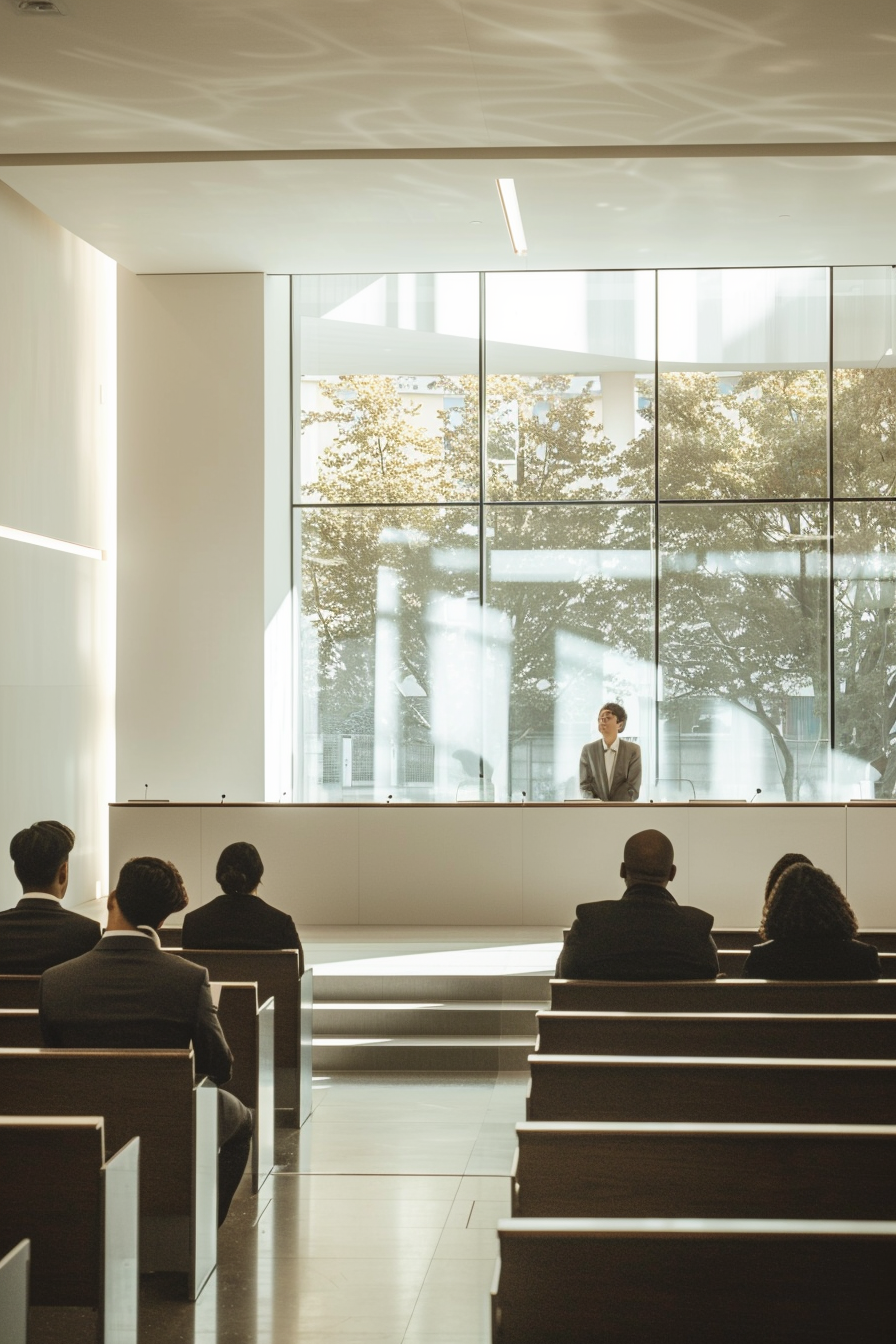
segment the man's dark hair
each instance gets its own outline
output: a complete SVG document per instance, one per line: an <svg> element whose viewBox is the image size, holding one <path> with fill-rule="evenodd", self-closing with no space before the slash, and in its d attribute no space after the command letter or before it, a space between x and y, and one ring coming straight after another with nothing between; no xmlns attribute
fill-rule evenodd
<svg viewBox="0 0 896 1344"><path fill-rule="evenodd" d="M602 706L598 714L598 718L604 710L608 710L612 713L619 723L620 729L624 727L627 721L627 714L623 706L615 702L608 702Z"/></svg>
<svg viewBox="0 0 896 1344"><path fill-rule="evenodd" d="M54 881L61 865L67 858L75 843L75 836L72 830L58 821L49 820L38 822L16 834L11 841L9 851L17 878L24 887L46 887Z"/></svg>
<svg viewBox="0 0 896 1344"><path fill-rule="evenodd" d="M241 894L254 892L260 881L265 867L255 846L248 842L235 842L225 847L220 856L216 868L216 880L226 894Z"/></svg>
<svg viewBox="0 0 896 1344"><path fill-rule="evenodd" d="M628 839L625 846L623 860L628 878L635 881L657 884L665 883L669 878L674 861L674 850L671 842L661 831L649 829L635 834Z"/></svg>
<svg viewBox="0 0 896 1344"><path fill-rule="evenodd" d="M765 940L777 939L810 941L821 939L849 940L855 937L858 929L856 918L844 894L831 876L808 863L796 863L786 868L780 876L771 894L759 931L760 937Z"/></svg>
<svg viewBox="0 0 896 1344"><path fill-rule="evenodd" d="M156 928L171 914L184 909L188 903L188 897L181 875L172 863L155 857L142 857L132 859L125 863L120 872L115 894L117 903L126 920L134 926L147 925Z"/></svg>

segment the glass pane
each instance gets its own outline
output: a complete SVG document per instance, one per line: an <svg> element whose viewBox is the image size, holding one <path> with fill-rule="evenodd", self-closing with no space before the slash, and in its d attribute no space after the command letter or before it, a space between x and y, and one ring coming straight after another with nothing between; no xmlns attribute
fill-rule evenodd
<svg viewBox="0 0 896 1344"><path fill-rule="evenodd" d="M500 640L507 639L510 665L509 756L509 789L512 797L539 801L578 798L578 765L582 744L597 737L596 719L600 705L610 700L623 703L629 715L625 735L641 745L643 761L642 799L646 798L651 777L654 704L652 506L604 505L491 506L487 511L487 602Z"/></svg>
<svg viewBox="0 0 896 1344"><path fill-rule="evenodd" d="M295 467L296 502L364 503L383 502L413 503L477 498L479 490L478 362L479 356L479 280L476 274L405 274L369 276L294 276L294 340L296 367L298 451Z"/></svg>
<svg viewBox="0 0 896 1344"><path fill-rule="evenodd" d="M660 777L679 781L698 798L749 799L761 788L763 800L809 801L829 797L827 737L828 627L828 537L826 505L759 506L667 505L660 509Z"/></svg>
<svg viewBox="0 0 896 1344"><path fill-rule="evenodd" d="M834 493L839 496L896 495L896 358L894 354L896 315L896 273L891 266L834 269L834 357L833 394Z"/></svg>
<svg viewBox="0 0 896 1344"><path fill-rule="evenodd" d="M303 801L372 800L454 801L462 785L477 784L488 716L500 717L501 687L493 680L489 700L483 699L483 635L479 601L478 510L474 507L306 508L295 510L295 556L301 567L301 623Z"/></svg>
<svg viewBox="0 0 896 1344"><path fill-rule="evenodd" d="M896 503L836 504L835 510L834 601L837 685L835 698L836 750L834 763L840 798L893 797L896 780L896 637L892 613L896 602Z"/></svg>
<svg viewBox="0 0 896 1344"><path fill-rule="evenodd" d="M827 372L828 356L827 273L823 268L786 270L660 271L658 282L659 365L658 428L661 497L674 499L816 497L827 495Z"/></svg>
<svg viewBox="0 0 896 1344"><path fill-rule="evenodd" d="M488 415L488 497L497 501L653 498L654 438L655 274L651 272L490 273L486 281L486 352Z"/></svg>

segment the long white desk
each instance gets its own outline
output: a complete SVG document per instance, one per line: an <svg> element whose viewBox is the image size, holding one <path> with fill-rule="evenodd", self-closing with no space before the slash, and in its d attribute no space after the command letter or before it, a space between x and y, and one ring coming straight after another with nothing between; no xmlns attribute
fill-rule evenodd
<svg viewBox="0 0 896 1344"><path fill-rule="evenodd" d="M256 844L266 865L261 894L293 915L298 925L564 925L580 901L617 898L624 888L618 875L625 839L647 826L663 830L674 843L678 872L671 889L678 900L712 911L719 926L757 927L767 872L784 851L803 851L842 885L863 927L896 927L896 802L852 804L547 804L391 805L163 804L143 803L113 804L110 809L110 872L112 883L126 859L148 853L172 860L183 875L194 907L220 893L214 875L218 853L228 844L242 839Z"/></svg>

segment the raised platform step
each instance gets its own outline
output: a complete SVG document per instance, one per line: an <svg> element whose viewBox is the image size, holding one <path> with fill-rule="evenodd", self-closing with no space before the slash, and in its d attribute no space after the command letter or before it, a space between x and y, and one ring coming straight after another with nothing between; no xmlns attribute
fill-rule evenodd
<svg viewBox="0 0 896 1344"><path fill-rule="evenodd" d="M549 976L540 974L431 976L315 974L313 1062L316 1071L436 1071L523 1070L535 1046L537 1010L549 1006Z"/></svg>
<svg viewBox="0 0 896 1344"><path fill-rule="evenodd" d="M524 1070L535 1043L532 1036L421 1036L374 1038L373 1037L313 1038L314 1071L477 1071Z"/></svg>
<svg viewBox="0 0 896 1344"><path fill-rule="evenodd" d="M353 1036L360 1034L412 1037L427 1036L531 1035L534 1040L534 1014L542 1004L537 1001L493 1001L399 1002L315 1003L313 1029L315 1038Z"/></svg>

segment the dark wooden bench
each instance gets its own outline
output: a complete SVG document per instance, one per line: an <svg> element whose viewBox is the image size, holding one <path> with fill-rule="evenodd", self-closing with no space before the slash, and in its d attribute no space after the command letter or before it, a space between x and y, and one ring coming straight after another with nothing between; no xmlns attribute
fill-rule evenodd
<svg viewBox="0 0 896 1344"><path fill-rule="evenodd" d="M252 983L230 983L212 982L212 991L217 1003L220 1023L234 1056L233 1075L225 1087L255 1113L251 1168L252 1189L255 1194L273 1169L275 1129L274 1074L275 1003L272 997L258 1007L256 985Z"/></svg>
<svg viewBox="0 0 896 1344"><path fill-rule="evenodd" d="M301 1126L311 1113L311 1020L313 1004L313 975L310 967L299 977L299 952L290 950L260 951L169 949L171 955L177 955L206 967L212 980L232 982L256 982L261 1003L272 997L275 1001L275 1103L280 1119L293 1126Z"/></svg>
<svg viewBox="0 0 896 1344"><path fill-rule="evenodd" d="M34 1008L22 1009L0 1009L0 1048L30 1048L41 1047L43 1043L40 1029L38 1010Z"/></svg>
<svg viewBox="0 0 896 1344"><path fill-rule="evenodd" d="M749 949L719 949L718 957L721 974L733 978L740 977L749 954ZM881 965L881 977L891 979L896 977L896 951L879 952L879 957Z"/></svg>
<svg viewBox="0 0 896 1344"><path fill-rule="evenodd" d="M492 1339L495 1344L596 1344L646 1344L657 1339L686 1344L751 1344L760 1339L800 1344L832 1344L889 1338L896 1312L896 1222L732 1220L516 1219L498 1221L500 1256L492 1296Z"/></svg>
<svg viewBox="0 0 896 1344"><path fill-rule="evenodd" d="M39 996L40 976L14 976L0 975L0 1009L38 1008Z"/></svg>
<svg viewBox="0 0 896 1344"><path fill-rule="evenodd" d="M195 1299L215 1267L217 1250L217 1089L206 1079L195 1080L192 1051L49 1049L26 1050L0 1049L0 1104L7 1115L103 1116L107 1147L117 1151L135 1137L140 1137L140 1266L142 1271L163 1270L185 1272L188 1278L188 1296Z"/></svg>
<svg viewBox="0 0 896 1344"><path fill-rule="evenodd" d="M553 980L551 984L551 1008L558 1011L599 1011L661 1013L802 1013L896 1014L896 979L871 982L796 982L745 980L637 982Z"/></svg>
<svg viewBox="0 0 896 1344"><path fill-rule="evenodd" d="M9 1118L0 1118L0 1245L26 1237L31 1243L30 1301L32 1312L41 1307L87 1307L96 1312L97 1340L111 1344L137 1344L140 1141L134 1137L112 1156L106 1158L103 1120L98 1117L58 1118L43 1116Z"/></svg>
<svg viewBox="0 0 896 1344"><path fill-rule="evenodd" d="M3 1255L0 1242L0 1338L7 1344L28 1344L28 1321L30 1258L30 1244L26 1238Z"/></svg>
<svg viewBox="0 0 896 1344"><path fill-rule="evenodd" d="M551 1011L536 1013L538 1031L537 1052L547 1054L597 1054L711 1056L769 1056L807 1058L896 1059L896 1015L797 1014L690 1014L576 1013Z"/></svg>
<svg viewBox="0 0 896 1344"><path fill-rule="evenodd" d="M536 1055L529 1056L531 1075L526 1118L530 1120L590 1120L842 1124L890 1124L896 1114L896 1061L811 1060L605 1055Z"/></svg>
<svg viewBox="0 0 896 1344"><path fill-rule="evenodd" d="M513 1214L522 1217L761 1218L896 1220L896 1126L702 1124L526 1121L516 1126L518 1145L511 1181Z"/></svg>
<svg viewBox="0 0 896 1344"><path fill-rule="evenodd" d="M748 950L760 941L757 930L737 928L714 928L711 935L719 949L729 949ZM869 928L860 930L857 936L860 940L875 946L879 952L896 952L896 928L880 929Z"/></svg>

